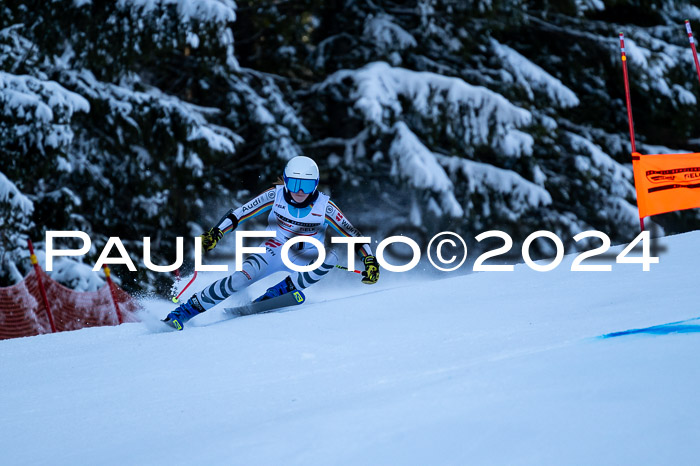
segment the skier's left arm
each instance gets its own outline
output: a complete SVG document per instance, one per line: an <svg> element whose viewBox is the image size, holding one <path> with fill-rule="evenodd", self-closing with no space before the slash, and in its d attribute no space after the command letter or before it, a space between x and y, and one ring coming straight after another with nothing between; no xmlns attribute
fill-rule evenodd
<svg viewBox="0 0 700 466"><path fill-rule="evenodd" d="M359 230L351 224L337 206L333 202L329 200L325 216L325 223L342 236L349 237L358 237L362 236ZM366 270L362 273L363 277L362 282L368 284L373 284L377 282L379 277L379 266L375 257L369 244L365 243L355 245L355 251L362 260Z"/></svg>

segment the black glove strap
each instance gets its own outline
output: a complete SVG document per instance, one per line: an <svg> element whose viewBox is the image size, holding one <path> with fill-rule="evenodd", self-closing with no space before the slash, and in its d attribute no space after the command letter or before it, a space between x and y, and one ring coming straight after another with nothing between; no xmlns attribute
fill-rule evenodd
<svg viewBox="0 0 700 466"><path fill-rule="evenodd" d="M222 224L224 220L229 219L232 223L232 227L233 229L237 228L239 222L238 218L234 215L234 209L231 209L223 216L217 224L217 227Z"/></svg>

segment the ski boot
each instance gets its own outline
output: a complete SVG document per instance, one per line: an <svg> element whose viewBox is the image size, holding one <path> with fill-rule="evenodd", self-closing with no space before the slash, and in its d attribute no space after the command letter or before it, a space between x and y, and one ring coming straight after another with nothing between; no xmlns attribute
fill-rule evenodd
<svg viewBox="0 0 700 466"><path fill-rule="evenodd" d="M184 324L193 317L205 311L205 310L194 295L187 301L183 303L167 315L163 322L176 329L177 330L181 330L184 328Z"/></svg>
<svg viewBox="0 0 700 466"><path fill-rule="evenodd" d="M274 286L267 289L266 293L253 301L255 303L279 296L297 290L293 283L290 276L287 276L284 280Z"/></svg>

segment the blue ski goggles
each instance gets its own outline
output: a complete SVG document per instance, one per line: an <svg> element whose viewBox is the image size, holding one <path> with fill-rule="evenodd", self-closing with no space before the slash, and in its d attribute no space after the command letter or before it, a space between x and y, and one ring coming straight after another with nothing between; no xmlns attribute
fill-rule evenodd
<svg viewBox="0 0 700 466"><path fill-rule="evenodd" d="M302 192L306 194L312 194L316 189L318 184L318 180L308 179L290 178L284 177L286 188L291 192L294 193Z"/></svg>

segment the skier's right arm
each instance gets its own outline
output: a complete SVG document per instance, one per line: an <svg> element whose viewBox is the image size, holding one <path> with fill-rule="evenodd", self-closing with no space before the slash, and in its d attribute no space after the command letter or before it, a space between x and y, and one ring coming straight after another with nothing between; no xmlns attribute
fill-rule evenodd
<svg viewBox="0 0 700 466"><path fill-rule="evenodd" d="M207 232L201 235L202 241L202 246L205 251L209 251L213 249L222 238L226 234L234 230L241 224L253 218L270 211L274 202L276 188L272 187L236 209L232 209L227 212L216 225Z"/></svg>

